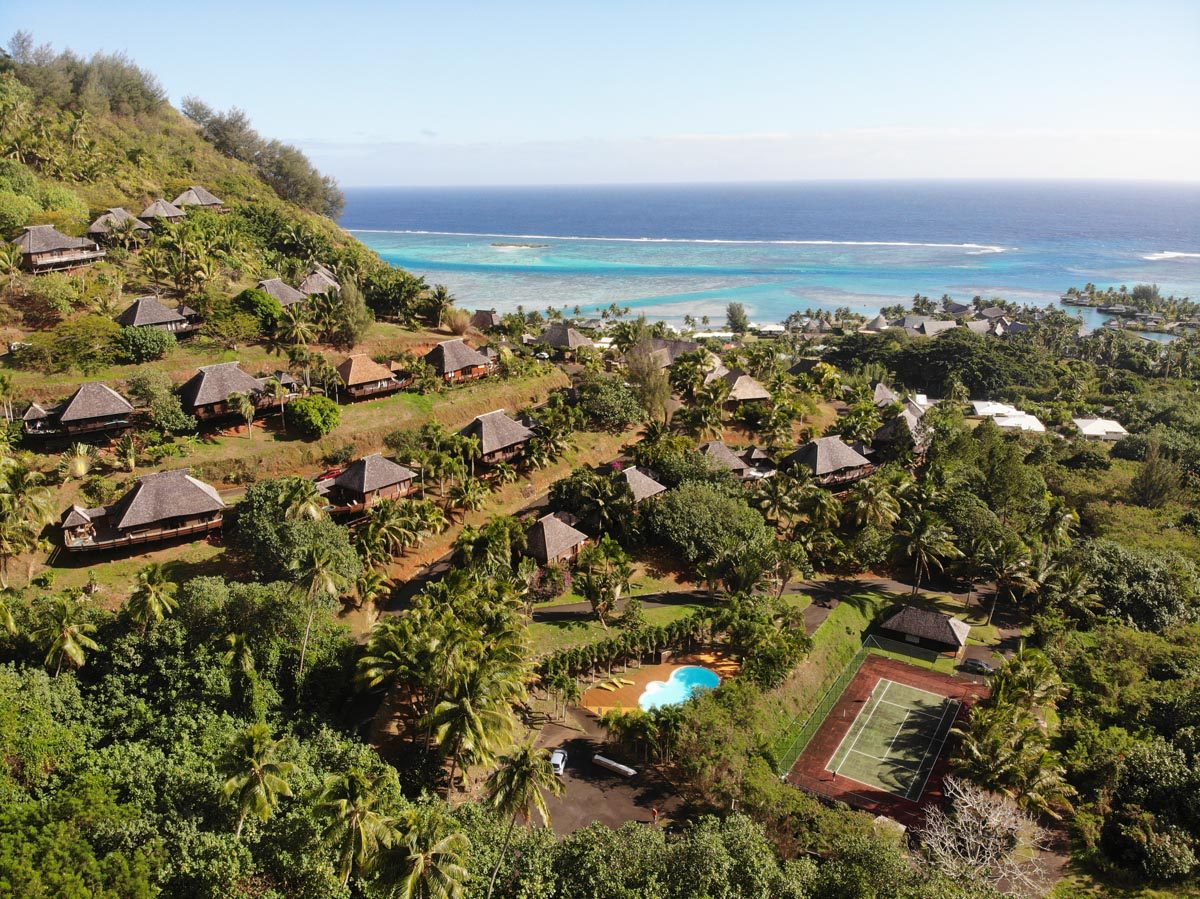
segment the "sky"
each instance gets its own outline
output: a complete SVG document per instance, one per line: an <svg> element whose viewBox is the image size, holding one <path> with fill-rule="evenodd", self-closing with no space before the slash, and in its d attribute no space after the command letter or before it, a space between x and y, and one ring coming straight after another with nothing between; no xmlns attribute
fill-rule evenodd
<svg viewBox="0 0 1200 899"><path fill-rule="evenodd" d="M295 143L345 186L613 183L938 178L1074 178L1200 180L1200 3L1195 0L1013 0L1009 2L850 0L765 2L618 0L380 2L287 0L24 3L0 0L0 36L26 29L39 41L81 52L122 51L159 76L173 102L194 94L217 108L241 107L262 134Z"/></svg>

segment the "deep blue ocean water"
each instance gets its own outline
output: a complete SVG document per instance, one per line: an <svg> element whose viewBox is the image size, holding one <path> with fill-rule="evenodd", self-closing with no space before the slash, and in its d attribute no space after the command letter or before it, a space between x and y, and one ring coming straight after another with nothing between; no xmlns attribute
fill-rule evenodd
<svg viewBox="0 0 1200 899"><path fill-rule="evenodd" d="M774 185L349 189L341 223L389 261L451 288L465 308L543 309L549 305L590 310L614 303L676 322L686 313L723 323L726 303L742 301L756 321L777 322L796 310L847 306L867 314L917 293L966 301L977 295L1051 304L1070 286L1157 283L1164 292L1200 299L1200 185L1009 182L823 182ZM1104 318L1088 310L1087 324L1097 326Z"/></svg>

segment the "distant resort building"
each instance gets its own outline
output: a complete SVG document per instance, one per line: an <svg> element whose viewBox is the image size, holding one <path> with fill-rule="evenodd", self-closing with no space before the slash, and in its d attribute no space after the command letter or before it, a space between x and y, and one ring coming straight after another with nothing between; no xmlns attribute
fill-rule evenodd
<svg viewBox="0 0 1200 899"><path fill-rule="evenodd" d="M424 361L441 377L448 382L458 382L482 378L488 374L490 367L488 359L460 338L439 343L424 356Z"/></svg>
<svg viewBox="0 0 1200 899"><path fill-rule="evenodd" d="M132 428L133 407L128 400L111 388L99 382L89 382L80 386L69 400L59 405L44 406L32 402L23 416L23 432L32 437L64 436L73 437Z"/></svg>
<svg viewBox="0 0 1200 899"><path fill-rule="evenodd" d="M650 471L634 466L620 470L616 477L618 481L623 481L628 487L636 505L648 499L664 492L668 489L656 480Z"/></svg>
<svg viewBox="0 0 1200 899"><path fill-rule="evenodd" d="M550 325L543 334L541 340L552 348L565 355L569 355L581 348L594 346L593 341L565 322L555 322Z"/></svg>
<svg viewBox="0 0 1200 899"><path fill-rule="evenodd" d="M340 292L342 286L331 270L318 263L312 266L298 287L299 292L307 296L336 293Z"/></svg>
<svg viewBox="0 0 1200 899"><path fill-rule="evenodd" d="M202 186L193 185L181 193L173 202L174 207L185 210L190 207L195 207L218 212L225 211L222 201Z"/></svg>
<svg viewBox="0 0 1200 899"><path fill-rule="evenodd" d="M837 436L827 436L811 441L798 449L783 461L782 468L790 468L801 466L806 467L815 481L822 486L838 486L856 481L872 473L874 466L864 455L844 442Z"/></svg>
<svg viewBox="0 0 1200 899"><path fill-rule="evenodd" d="M221 528L226 505L215 488L193 477L187 469L180 469L141 476L132 488L111 506L89 509L76 505L67 510L61 521L63 544L68 551L102 550L160 541L186 536L198 536Z"/></svg>
<svg viewBox="0 0 1200 899"><path fill-rule="evenodd" d="M906 606L885 617L878 627L882 636L927 648L948 656L959 657L966 647L971 628L966 622L940 611L911 606Z"/></svg>
<svg viewBox="0 0 1200 899"><path fill-rule="evenodd" d="M972 401L972 407L974 415L981 418L991 418L998 427L1004 430L1011 431L1016 430L1039 433L1045 432L1046 428L1042 422L1034 416L1008 404L989 401Z"/></svg>
<svg viewBox="0 0 1200 899"><path fill-rule="evenodd" d="M303 302L308 299L308 295L287 284L279 278L272 278L259 281L256 286L260 290L275 298L284 307Z"/></svg>
<svg viewBox="0 0 1200 899"><path fill-rule="evenodd" d="M696 341L679 339L652 338L647 341L651 356L661 369L669 368L682 355L699 351L703 349L702 345Z"/></svg>
<svg viewBox="0 0 1200 899"><path fill-rule="evenodd" d="M374 361L366 354L356 354L349 357L337 366L336 370L342 382L345 393L352 399L357 400L391 393L400 389L403 385L388 368Z"/></svg>
<svg viewBox="0 0 1200 899"><path fill-rule="evenodd" d="M200 420L208 420L234 415L236 410L229 406L230 397L235 394L249 395L259 409L269 406L273 400L264 395L265 380L253 377L242 370L239 363L235 361L199 367L195 375L179 388L183 409Z"/></svg>
<svg viewBox="0 0 1200 899"><path fill-rule="evenodd" d="M707 459L710 465L719 470L726 470L732 472L740 478L746 478L751 468L749 464L737 455L723 441L708 441L698 446L697 451Z"/></svg>
<svg viewBox="0 0 1200 899"><path fill-rule="evenodd" d="M178 310L166 306L156 296L146 296L137 299L116 318L117 323L127 327L147 327L170 332L180 336L189 335L199 328L200 321L199 313L189 307L185 306Z"/></svg>
<svg viewBox="0 0 1200 899"><path fill-rule="evenodd" d="M558 563L573 563L588 541L587 535L576 529L563 513L551 513L539 519L529 530L527 537L528 553L538 562L543 565Z"/></svg>
<svg viewBox="0 0 1200 899"><path fill-rule="evenodd" d="M127 228L138 233L143 233L151 231L150 226L124 209L119 207L109 209L90 224L88 231L88 235L96 239L102 239L108 236L113 232Z"/></svg>
<svg viewBox="0 0 1200 899"><path fill-rule="evenodd" d="M74 268L92 263L104 258L106 254L94 240L67 236L48 224L26 226L21 235L11 242L20 251L23 267L34 274Z"/></svg>
<svg viewBox="0 0 1200 899"><path fill-rule="evenodd" d="M901 397L885 384L881 382L875 383L873 394L873 402L876 407L881 408L886 408L895 404L902 402Z"/></svg>
<svg viewBox="0 0 1200 899"><path fill-rule="evenodd" d="M480 446L480 461L487 466L510 461L520 455L530 440L535 436L532 429L508 416L504 410L500 409L478 416L460 432L462 436L478 438Z"/></svg>
<svg viewBox="0 0 1200 899"><path fill-rule="evenodd" d="M415 472L376 453L357 460L335 477L318 482L318 491L328 499L331 505L331 511L340 512L358 511L370 508L381 499L402 497L411 492L416 476Z"/></svg>
<svg viewBox="0 0 1200 899"><path fill-rule="evenodd" d="M146 222L163 221L171 223L181 221L187 215L184 210L160 198L155 200L145 208L138 217Z"/></svg>
<svg viewBox="0 0 1200 899"><path fill-rule="evenodd" d="M746 402L766 401L771 399L771 394L762 384L745 372L738 369L725 372L720 378L728 387L725 401L726 405L736 406Z"/></svg>
<svg viewBox="0 0 1200 899"><path fill-rule="evenodd" d="M472 315L470 319L470 326L476 330L485 332L502 327L502 317L494 310L476 310Z"/></svg>
<svg viewBox="0 0 1200 899"><path fill-rule="evenodd" d="M1118 421L1100 418L1074 418L1073 423L1085 440L1093 441L1115 441L1128 436L1128 432Z"/></svg>

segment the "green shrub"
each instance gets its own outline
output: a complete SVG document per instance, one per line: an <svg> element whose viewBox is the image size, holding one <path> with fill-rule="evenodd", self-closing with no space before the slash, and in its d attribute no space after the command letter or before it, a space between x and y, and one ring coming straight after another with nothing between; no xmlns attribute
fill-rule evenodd
<svg viewBox="0 0 1200 899"><path fill-rule="evenodd" d="M0 187L0 234L7 235L15 234L19 229L28 224L43 211L40 206L32 197L20 195L5 187Z"/></svg>
<svg viewBox="0 0 1200 899"><path fill-rule="evenodd" d="M294 426L305 438L314 439L326 435L335 429L340 422L340 409L336 403L327 397L321 396L310 396L293 400L286 408L286 413L289 424Z"/></svg>
<svg viewBox="0 0 1200 899"><path fill-rule="evenodd" d="M129 364L139 364L162 359L175 347L177 342L174 334L157 328L143 327L124 327L116 337L114 344L115 356L118 362Z"/></svg>
<svg viewBox="0 0 1200 899"><path fill-rule="evenodd" d="M274 328L283 312L283 308L279 300L262 290L255 288L251 288L243 291L234 298L233 303L234 308L256 318L262 330L266 331Z"/></svg>

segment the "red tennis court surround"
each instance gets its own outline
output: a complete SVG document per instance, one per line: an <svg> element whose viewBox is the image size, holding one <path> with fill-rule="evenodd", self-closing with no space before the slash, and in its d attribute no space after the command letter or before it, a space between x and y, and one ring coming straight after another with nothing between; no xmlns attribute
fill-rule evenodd
<svg viewBox="0 0 1200 899"><path fill-rule="evenodd" d="M911 827L922 823L922 806L942 800L942 780L947 772L949 743L944 746L921 795L910 800L833 773L827 767L879 681L885 679L960 701L959 723L965 719L973 703L990 695L987 685L914 666L885 656L870 654L847 686L787 775L790 783L812 793L876 814L883 814Z"/></svg>

